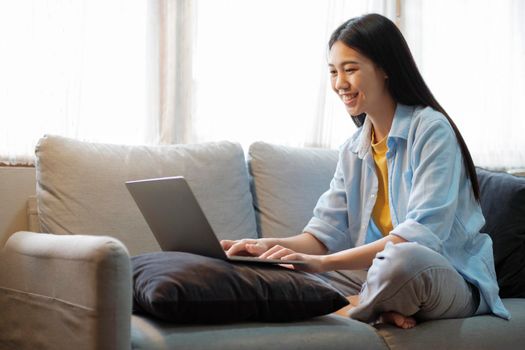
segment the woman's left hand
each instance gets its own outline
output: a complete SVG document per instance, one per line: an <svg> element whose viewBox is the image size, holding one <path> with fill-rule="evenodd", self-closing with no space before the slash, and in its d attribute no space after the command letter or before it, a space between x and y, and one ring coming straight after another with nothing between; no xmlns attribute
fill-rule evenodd
<svg viewBox="0 0 525 350"><path fill-rule="evenodd" d="M287 264L287 260L303 261L307 264L293 264L294 269L307 272L314 273L324 272L323 256L319 255L310 255L306 254L298 253L288 248L278 245L276 245L271 248L259 256L260 258L273 259L279 259L283 261L283 264Z"/></svg>

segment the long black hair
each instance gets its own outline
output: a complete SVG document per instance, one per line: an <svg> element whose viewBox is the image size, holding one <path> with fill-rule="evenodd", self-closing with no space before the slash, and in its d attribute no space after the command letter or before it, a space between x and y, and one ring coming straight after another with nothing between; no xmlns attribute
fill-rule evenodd
<svg viewBox="0 0 525 350"><path fill-rule="evenodd" d="M457 127L445 110L437 101L423 79L414 60L407 43L402 34L395 24L387 18L378 14L369 14L350 19L337 28L330 37L329 44L329 50L336 41L340 41L346 45L366 56L385 72L388 77L386 81L389 92L396 102L408 105L415 105L428 106L442 113L447 119L454 131L460 147L464 164L467 171L467 175L471 182L476 201L480 200L479 186L474 164L472 158L465 142ZM358 127L363 124L365 114L351 117Z"/></svg>

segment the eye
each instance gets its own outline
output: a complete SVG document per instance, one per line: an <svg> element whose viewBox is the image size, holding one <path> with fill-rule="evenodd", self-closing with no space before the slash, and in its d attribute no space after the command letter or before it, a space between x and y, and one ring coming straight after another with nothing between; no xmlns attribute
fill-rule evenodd
<svg viewBox="0 0 525 350"><path fill-rule="evenodd" d="M347 73L352 73L356 71L356 69L354 68L346 68L345 71Z"/></svg>
<svg viewBox="0 0 525 350"><path fill-rule="evenodd" d="M333 76L337 75L337 71L335 70L329 70L329 74L332 76Z"/></svg>

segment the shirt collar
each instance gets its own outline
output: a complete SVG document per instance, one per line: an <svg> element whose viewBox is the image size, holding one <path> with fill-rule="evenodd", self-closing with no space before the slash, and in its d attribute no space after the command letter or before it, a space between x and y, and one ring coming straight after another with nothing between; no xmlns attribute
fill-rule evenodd
<svg viewBox="0 0 525 350"><path fill-rule="evenodd" d="M408 139L408 136L413 113L416 106L411 106L405 105L398 103L396 109L394 116L393 122L389 134L389 138L395 138Z"/></svg>
<svg viewBox="0 0 525 350"><path fill-rule="evenodd" d="M396 107L392 124L388 138L396 138L407 139L409 131L412 116L415 106L409 106L398 103ZM361 128L361 132L349 149L354 153L357 153L359 158L363 159L371 147L371 135L372 125L369 119L365 118L364 124Z"/></svg>

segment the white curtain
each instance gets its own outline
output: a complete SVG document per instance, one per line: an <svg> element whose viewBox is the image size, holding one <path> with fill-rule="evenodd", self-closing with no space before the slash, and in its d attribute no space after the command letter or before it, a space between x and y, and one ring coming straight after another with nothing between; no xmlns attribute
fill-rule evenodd
<svg viewBox="0 0 525 350"><path fill-rule="evenodd" d="M194 95L193 91L194 87L193 81L194 29L195 18L193 5L191 0L160 0L152 4L158 4L158 8L155 9L158 16L158 56L159 74L154 79L158 84L158 104L159 137L158 142L162 144L181 143L189 143L193 141L193 112L192 108Z"/></svg>
<svg viewBox="0 0 525 350"><path fill-rule="evenodd" d="M343 0L250 0L196 0L194 10L197 18L194 57L194 103L192 117L194 142L224 139L238 141L246 148L251 142L259 140L295 146L313 146L336 147L352 134L355 128L340 103L328 86L327 43L331 32L346 19L369 12L380 12L395 18L395 1Z"/></svg>
<svg viewBox="0 0 525 350"><path fill-rule="evenodd" d="M445 108L457 125L465 139L476 165L490 168L525 169L525 105L523 101L525 94L525 0L443 0L439 1L427 0L404 0L401 7L403 21L402 28L427 83L440 103Z"/></svg>
<svg viewBox="0 0 525 350"><path fill-rule="evenodd" d="M32 163L35 143L45 134L58 134L88 140L119 143L143 143L155 141L155 124L151 122L150 98L147 76L151 76L149 69L148 25L150 19L148 3L142 0L48 0L0 1L0 163Z"/></svg>
<svg viewBox="0 0 525 350"><path fill-rule="evenodd" d="M494 168L525 168L524 106L521 100L525 93L525 2L518 0L138 0L20 0L0 2L0 163L32 163L35 142L44 134L51 133L99 142L168 144L198 142L225 139L239 142L245 147L257 140L297 146L337 147L356 129L329 86L327 68L327 41L331 32L346 19L368 12L382 13L396 22L404 33L426 80L440 102L457 123L478 165Z"/></svg>

